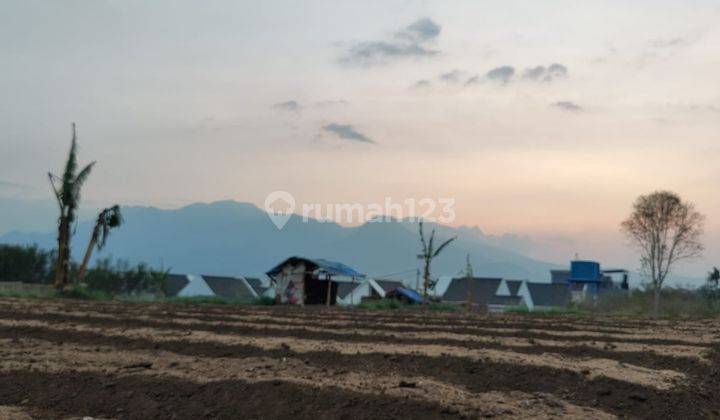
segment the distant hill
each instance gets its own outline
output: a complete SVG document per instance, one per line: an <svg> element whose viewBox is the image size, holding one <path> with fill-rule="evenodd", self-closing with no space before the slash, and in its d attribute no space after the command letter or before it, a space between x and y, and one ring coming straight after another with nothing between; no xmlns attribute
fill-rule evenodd
<svg viewBox="0 0 720 420"><path fill-rule="evenodd" d="M356 227L344 227L337 224L312 220L305 223L300 216L293 216L283 230L278 230L264 211L251 204L232 201L221 201L208 204L199 203L173 210L164 210L151 207L123 207L126 224L112 233L108 245L98 256L109 256L170 268L175 272L182 272L227 275L260 275L283 259L292 255L339 260L371 276L388 275L417 268L419 246L417 224L404 221L366 223ZM506 243L508 238L487 236L477 229L439 226L438 237L444 239L457 234L458 238L433 264L433 275L455 275L465 268L465 257L469 252L476 275L549 281L549 269L559 267L554 264L535 260L496 245ZM54 247L55 232L31 233L14 231L0 236L0 243L35 244L45 248ZM87 221L79 224L73 240L73 252L76 260L83 251L90 234L91 223ZM415 279L414 272L392 276Z"/></svg>

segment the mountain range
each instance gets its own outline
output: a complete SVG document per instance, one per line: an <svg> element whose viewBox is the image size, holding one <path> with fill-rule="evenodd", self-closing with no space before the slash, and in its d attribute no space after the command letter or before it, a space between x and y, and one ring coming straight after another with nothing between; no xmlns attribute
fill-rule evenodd
<svg viewBox="0 0 720 420"><path fill-rule="evenodd" d="M285 258L294 255L340 261L370 276L402 278L413 282L420 264L417 258L420 248L417 223L408 221L375 221L352 227L311 219L306 221L294 214L281 231L271 222L266 212L251 204L233 201L219 201L211 203L198 203L171 210L137 206L123 207L125 224L112 232L106 247L100 253L95 253L94 258L110 256L133 263L142 262L174 272L223 275L261 275ZM433 276L456 275L464 271L466 264L466 255L470 255L475 275L549 281L549 270L560 265L536 260L504 247L512 238L484 235L478 228L454 227L426 224L426 231L435 227L439 241L457 235L456 239L433 263ZM42 233L12 231L0 236L0 243L17 244L36 244L44 249L55 246L55 232L49 229ZM84 252L92 227L91 218L77 224L72 246L76 260Z"/></svg>

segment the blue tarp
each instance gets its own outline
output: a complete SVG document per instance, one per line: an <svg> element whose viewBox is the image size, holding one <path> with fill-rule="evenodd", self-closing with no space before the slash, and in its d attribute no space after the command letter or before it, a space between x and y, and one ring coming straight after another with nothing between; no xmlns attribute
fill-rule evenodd
<svg viewBox="0 0 720 420"><path fill-rule="evenodd" d="M360 278L365 277L365 275L360 273L348 266L342 263L323 259L313 259L293 256L279 264L266 273L271 276L281 273L282 267L289 263L296 264L302 262L311 267L311 269L332 275L336 275L349 277Z"/></svg>
<svg viewBox="0 0 720 420"><path fill-rule="evenodd" d="M395 297L403 297L409 301L415 303L422 303L423 299L421 295L417 292L413 290L405 288L399 287L393 290Z"/></svg>

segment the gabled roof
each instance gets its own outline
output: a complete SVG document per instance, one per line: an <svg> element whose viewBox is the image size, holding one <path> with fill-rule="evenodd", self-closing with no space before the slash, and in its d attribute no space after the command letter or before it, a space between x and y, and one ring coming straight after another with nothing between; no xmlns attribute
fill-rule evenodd
<svg viewBox="0 0 720 420"><path fill-rule="evenodd" d="M483 278L473 277L469 283L467 278L453 278L442 299L451 302L467 302L468 290L471 287L472 299L475 304L486 305L494 297L502 278Z"/></svg>
<svg viewBox="0 0 720 420"><path fill-rule="evenodd" d="M391 280L375 279L375 281L386 293L397 288L405 287L402 281L398 280Z"/></svg>
<svg viewBox="0 0 720 420"><path fill-rule="evenodd" d="M526 282L534 306L559 307L563 307L568 305L570 301L570 290L568 285L559 283L536 283Z"/></svg>
<svg viewBox="0 0 720 420"><path fill-rule="evenodd" d="M164 292L166 297L176 297L181 290L189 283L189 281L186 275L176 274L169 274L166 278L165 288Z"/></svg>
<svg viewBox="0 0 720 420"><path fill-rule="evenodd" d="M188 274L187 277L188 281L187 285L178 292L178 296L186 297L201 296L214 296L215 294L202 276L192 274Z"/></svg>
<svg viewBox="0 0 720 420"><path fill-rule="evenodd" d="M496 294L500 296L516 296L522 284L523 280L509 280L503 279L499 285Z"/></svg>
<svg viewBox="0 0 720 420"><path fill-rule="evenodd" d="M566 269L558 269L554 270L550 270L551 276L551 282L554 283L568 283L570 278L571 272L570 270Z"/></svg>
<svg viewBox="0 0 720 420"><path fill-rule="evenodd" d="M363 282L356 282L352 283L344 282L337 282L337 298L344 299L352 293L352 292L363 284Z"/></svg>
<svg viewBox="0 0 720 420"><path fill-rule="evenodd" d="M264 293L269 287L265 286L260 278L248 277L244 277L247 282L255 291L258 295L260 295Z"/></svg>
<svg viewBox="0 0 720 420"><path fill-rule="evenodd" d="M517 295L523 281L521 280L506 280L506 282L510 290L510 294L513 296Z"/></svg>
<svg viewBox="0 0 720 420"><path fill-rule="evenodd" d="M312 259L294 256L287 259L270 270L265 274L272 276L280 273L283 267L289 264L292 265L296 265L303 262L310 270L314 271L316 270L320 272L332 275L361 278L365 277L365 275L360 273L348 266L342 263L323 259Z"/></svg>
<svg viewBox="0 0 720 420"><path fill-rule="evenodd" d="M248 301L253 300L255 296L243 279L231 277L227 277L203 275L202 277L215 295L227 299L246 300Z"/></svg>

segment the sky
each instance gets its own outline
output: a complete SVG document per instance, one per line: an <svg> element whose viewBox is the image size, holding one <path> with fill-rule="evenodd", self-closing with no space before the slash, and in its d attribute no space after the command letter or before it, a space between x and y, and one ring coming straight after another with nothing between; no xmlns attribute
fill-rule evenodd
<svg viewBox="0 0 720 420"><path fill-rule="evenodd" d="M47 198L47 170L59 171L69 144L71 122L77 122L81 161L99 161L84 193L87 205L138 204L172 208L195 202L231 199L262 205L269 192L283 189L303 203L382 203L386 196L396 200L449 197L455 199L456 225L477 225L486 233L528 235L536 245L531 256L562 262L577 254L635 268L637 257L617 229L637 196L660 189L674 190L707 215L705 257L683 266L684 273L701 276L715 262L720 265L719 166L713 162L720 148L720 1L385 1L101 1L6 0L0 3L0 198Z"/></svg>

